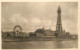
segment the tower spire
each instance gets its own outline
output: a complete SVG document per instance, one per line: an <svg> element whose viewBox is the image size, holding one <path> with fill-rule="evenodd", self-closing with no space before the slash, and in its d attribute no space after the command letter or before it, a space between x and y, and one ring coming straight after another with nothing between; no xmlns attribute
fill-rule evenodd
<svg viewBox="0 0 80 50"><path fill-rule="evenodd" d="M61 9L59 5L57 12L58 14L57 18L57 22L56 31L61 32L62 32L62 27L61 16Z"/></svg>
<svg viewBox="0 0 80 50"><path fill-rule="evenodd" d="M61 9L59 5L57 12L59 14L61 14Z"/></svg>

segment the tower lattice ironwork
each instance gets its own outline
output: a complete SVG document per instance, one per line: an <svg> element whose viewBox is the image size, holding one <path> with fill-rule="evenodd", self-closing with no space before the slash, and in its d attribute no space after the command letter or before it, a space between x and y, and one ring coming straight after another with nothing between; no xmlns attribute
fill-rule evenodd
<svg viewBox="0 0 80 50"><path fill-rule="evenodd" d="M57 12L58 13L57 20L56 31L61 32L62 32L62 26L61 15L61 9L59 5Z"/></svg>

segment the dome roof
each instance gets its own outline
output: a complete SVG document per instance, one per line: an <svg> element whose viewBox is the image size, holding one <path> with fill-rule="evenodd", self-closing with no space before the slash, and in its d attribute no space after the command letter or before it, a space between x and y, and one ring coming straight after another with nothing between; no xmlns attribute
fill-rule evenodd
<svg viewBox="0 0 80 50"><path fill-rule="evenodd" d="M34 32L37 33L42 33L46 30L42 29L38 29Z"/></svg>

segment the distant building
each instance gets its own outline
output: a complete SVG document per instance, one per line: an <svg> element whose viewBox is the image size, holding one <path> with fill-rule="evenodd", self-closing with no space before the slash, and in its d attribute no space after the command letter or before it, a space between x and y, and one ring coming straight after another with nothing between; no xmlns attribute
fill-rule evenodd
<svg viewBox="0 0 80 50"><path fill-rule="evenodd" d="M15 36L14 32L10 31L12 32L3 32L2 35L4 37L10 37Z"/></svg>
<svg viewBox="0 0 80 50"><path fill-rule="evenodd" d="M2 32L2 36L5 37L27 37L29 35L24 32L22 32L22 30L21 26L17 25L15 26L14 27L13 31L9 32L8 31L6 32ZM18 26L19 30L15 28L17 28Z"/></svg>
<svg viewBox="0 0 80 50"><path fill-rule="evenodd" d="M40 28L42 29L38 29L34 32L36 33L36 37L51 37L55 36L55 32L49 29L45 30L44 28Z"/></svg>
<svg viewBox="0 0 80 50"><path fill-rule="evenodd" d="M45 32L44 28L40 28L42 29L38 29L35 31L36 37L44 37L45 34L43 33Z"/></svg>
<svg viewBox="0 0 80 50"><path fill-rule="evenodd" d="M55 32L49 29L48 30L44 30L46 31L44 32L46 36L47 37L51 37L55 36Z"/></svg>
<svg viewBox="0 0 80 50"><path fill-rule="evenodd" d="M29 35L29 37L36 37L36 34L34 32L30 32Z"/></svg>

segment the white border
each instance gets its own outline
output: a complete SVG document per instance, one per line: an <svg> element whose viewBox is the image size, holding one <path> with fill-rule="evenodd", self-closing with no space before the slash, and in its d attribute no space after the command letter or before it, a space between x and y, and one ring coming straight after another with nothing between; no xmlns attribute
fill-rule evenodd
<svg viewBox="0 0 80 50"><path fill-rule="evenodd" d="M80 45L79 47L80 43L79 42L80 42L79 37L80 39L80 32L79 34L80 30L79 32L80 28L79 24L80 26L80 20L79 22L80 16L80 0L1 0L0 3L0 31L1 29L1 2L78 2L78 45L78 49L3 49L4 50L80 50ZM0 35L0 45L1 43L0 48L2 50L2 49L1 45L2 47L1 36L1 32Z"/></svg>

